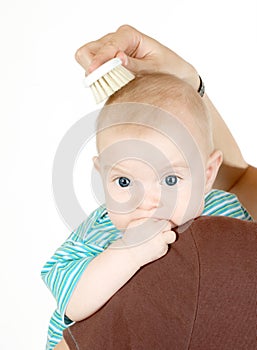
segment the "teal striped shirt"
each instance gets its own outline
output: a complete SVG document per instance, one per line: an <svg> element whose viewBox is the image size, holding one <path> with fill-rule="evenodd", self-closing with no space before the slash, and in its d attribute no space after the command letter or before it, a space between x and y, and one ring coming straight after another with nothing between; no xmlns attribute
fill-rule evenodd
<svg viewBox="0 0 257 350"><path fill-rule="evenodd" d="M64 329L74 323L65 316L65 311L72 293L82 274L91 260L105 250L114 241L122 237L121 232L115 228L108 216L107 210L103 207L99 207L74 231L43 267L41 274L44 281L57 301L57 307L51 318L48 333L46 349L51 350L58 344L62 338L62 333ZM233 194L218 190L211 190L205 197L205 206L202 215L219 215L232 217L245 220L252 220L251 216L242 206L235 195Z"/></svg>

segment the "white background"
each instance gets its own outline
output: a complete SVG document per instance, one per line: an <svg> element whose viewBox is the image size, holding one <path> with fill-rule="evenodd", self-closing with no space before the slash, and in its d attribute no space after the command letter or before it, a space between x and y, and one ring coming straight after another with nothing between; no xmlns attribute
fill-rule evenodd
<svg viewBox="0 0 257 350"><path fill-rule="evenodd" d="M44 263L69 234L69 229L59 215L53 198L51 180L53 160L58 144L68 129L94 107L90 92L83 87L83 69L75 62L74 53L78 47L107 33L126 23L157 39L177 52L196 67L204 79L208 93L232 131L247 162L257 166L257 142L255 121L257 117L256 99L257 63L256 45L257 41L257 2L253 0L220 0L216 1L198 0L160 0L156 2L132 0L124 2L119 1L45 0L2 0L0 6L0 53L0 131L1 175L0 190L1 206L0 210L1 246L0 350L30 350L44 349L49 317L54 308L54 300L40 278L40 271ZM97 206L92 199L89 177L75 172L76 192L89 211ZM82 152L80 162L91 169L90 157Z"/></svg>

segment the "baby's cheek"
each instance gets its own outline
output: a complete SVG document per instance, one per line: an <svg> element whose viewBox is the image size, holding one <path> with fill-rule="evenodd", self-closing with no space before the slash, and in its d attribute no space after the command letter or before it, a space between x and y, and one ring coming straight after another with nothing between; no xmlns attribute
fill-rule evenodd
<svg viewBox="0 0 257 350"><path fill-rule="evenodd" d="M127 189L119 187L117 184L113 183L109 184L107 184L105 188L105 192L106 202L114 202L122 204L128 202L131 198L131 194L129 188Z"/></svg>
<svg viewBox="0 0 257 350"><path fill-rule="evenodd" d="M203 210L204 206L204 200L200 201L190 201L190 198L182 201L178 205L175 211L174 220L173 220L178 226L182 225L187 222L200 216Z"/></svg>
<svg viewBox="0 0 257 350"><path fill-rule="evenodd" d="M117 229L124 231L127 227L129 223L129 218L128 214L118 214L113 212L109 212L108 210L108 214L110 219Z"/></svg>
<svg viewBox="0 0 257 350"><path fill-rule="evenodd" d="M196 217L200 216L202 213L204 209L204 203L205 205L204 199L203 199L198 211L198 212Z"/></svg>

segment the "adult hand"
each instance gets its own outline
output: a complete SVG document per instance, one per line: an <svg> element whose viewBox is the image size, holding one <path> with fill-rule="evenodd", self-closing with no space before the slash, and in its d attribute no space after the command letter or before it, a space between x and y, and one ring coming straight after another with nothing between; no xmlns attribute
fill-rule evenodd
<svg viewBox="0 0 257 350"><path fill-rule="evenodd" d="M161 72L175 75L191 84L196 90L199 86L199 80L198 75L194 67L179 56L174 52L154 39L140 32L134 28L128 25L122 25L115 33L110 33L95 41L89 42L77 50L75 57L79 64L85 69L87 74L91 73L95 69L108 60L114 57L119 57L122 61L123 65L131 71L138 75L145 73Z"/></svg>

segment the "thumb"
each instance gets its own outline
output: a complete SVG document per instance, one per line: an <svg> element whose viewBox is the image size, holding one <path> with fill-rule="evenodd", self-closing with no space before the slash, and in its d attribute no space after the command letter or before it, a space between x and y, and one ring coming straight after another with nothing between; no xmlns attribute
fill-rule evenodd
<svg viewBox="0 0 257 350"><path fill-rule="evenodd" d="M145 72L151 73L153 65L151 61L149 59L143 58L134 58L129 56L125 53L121 51L117 53L116 57L120 58L124 67L125 67L129 70L137 75L141 74Z"/></svg>

